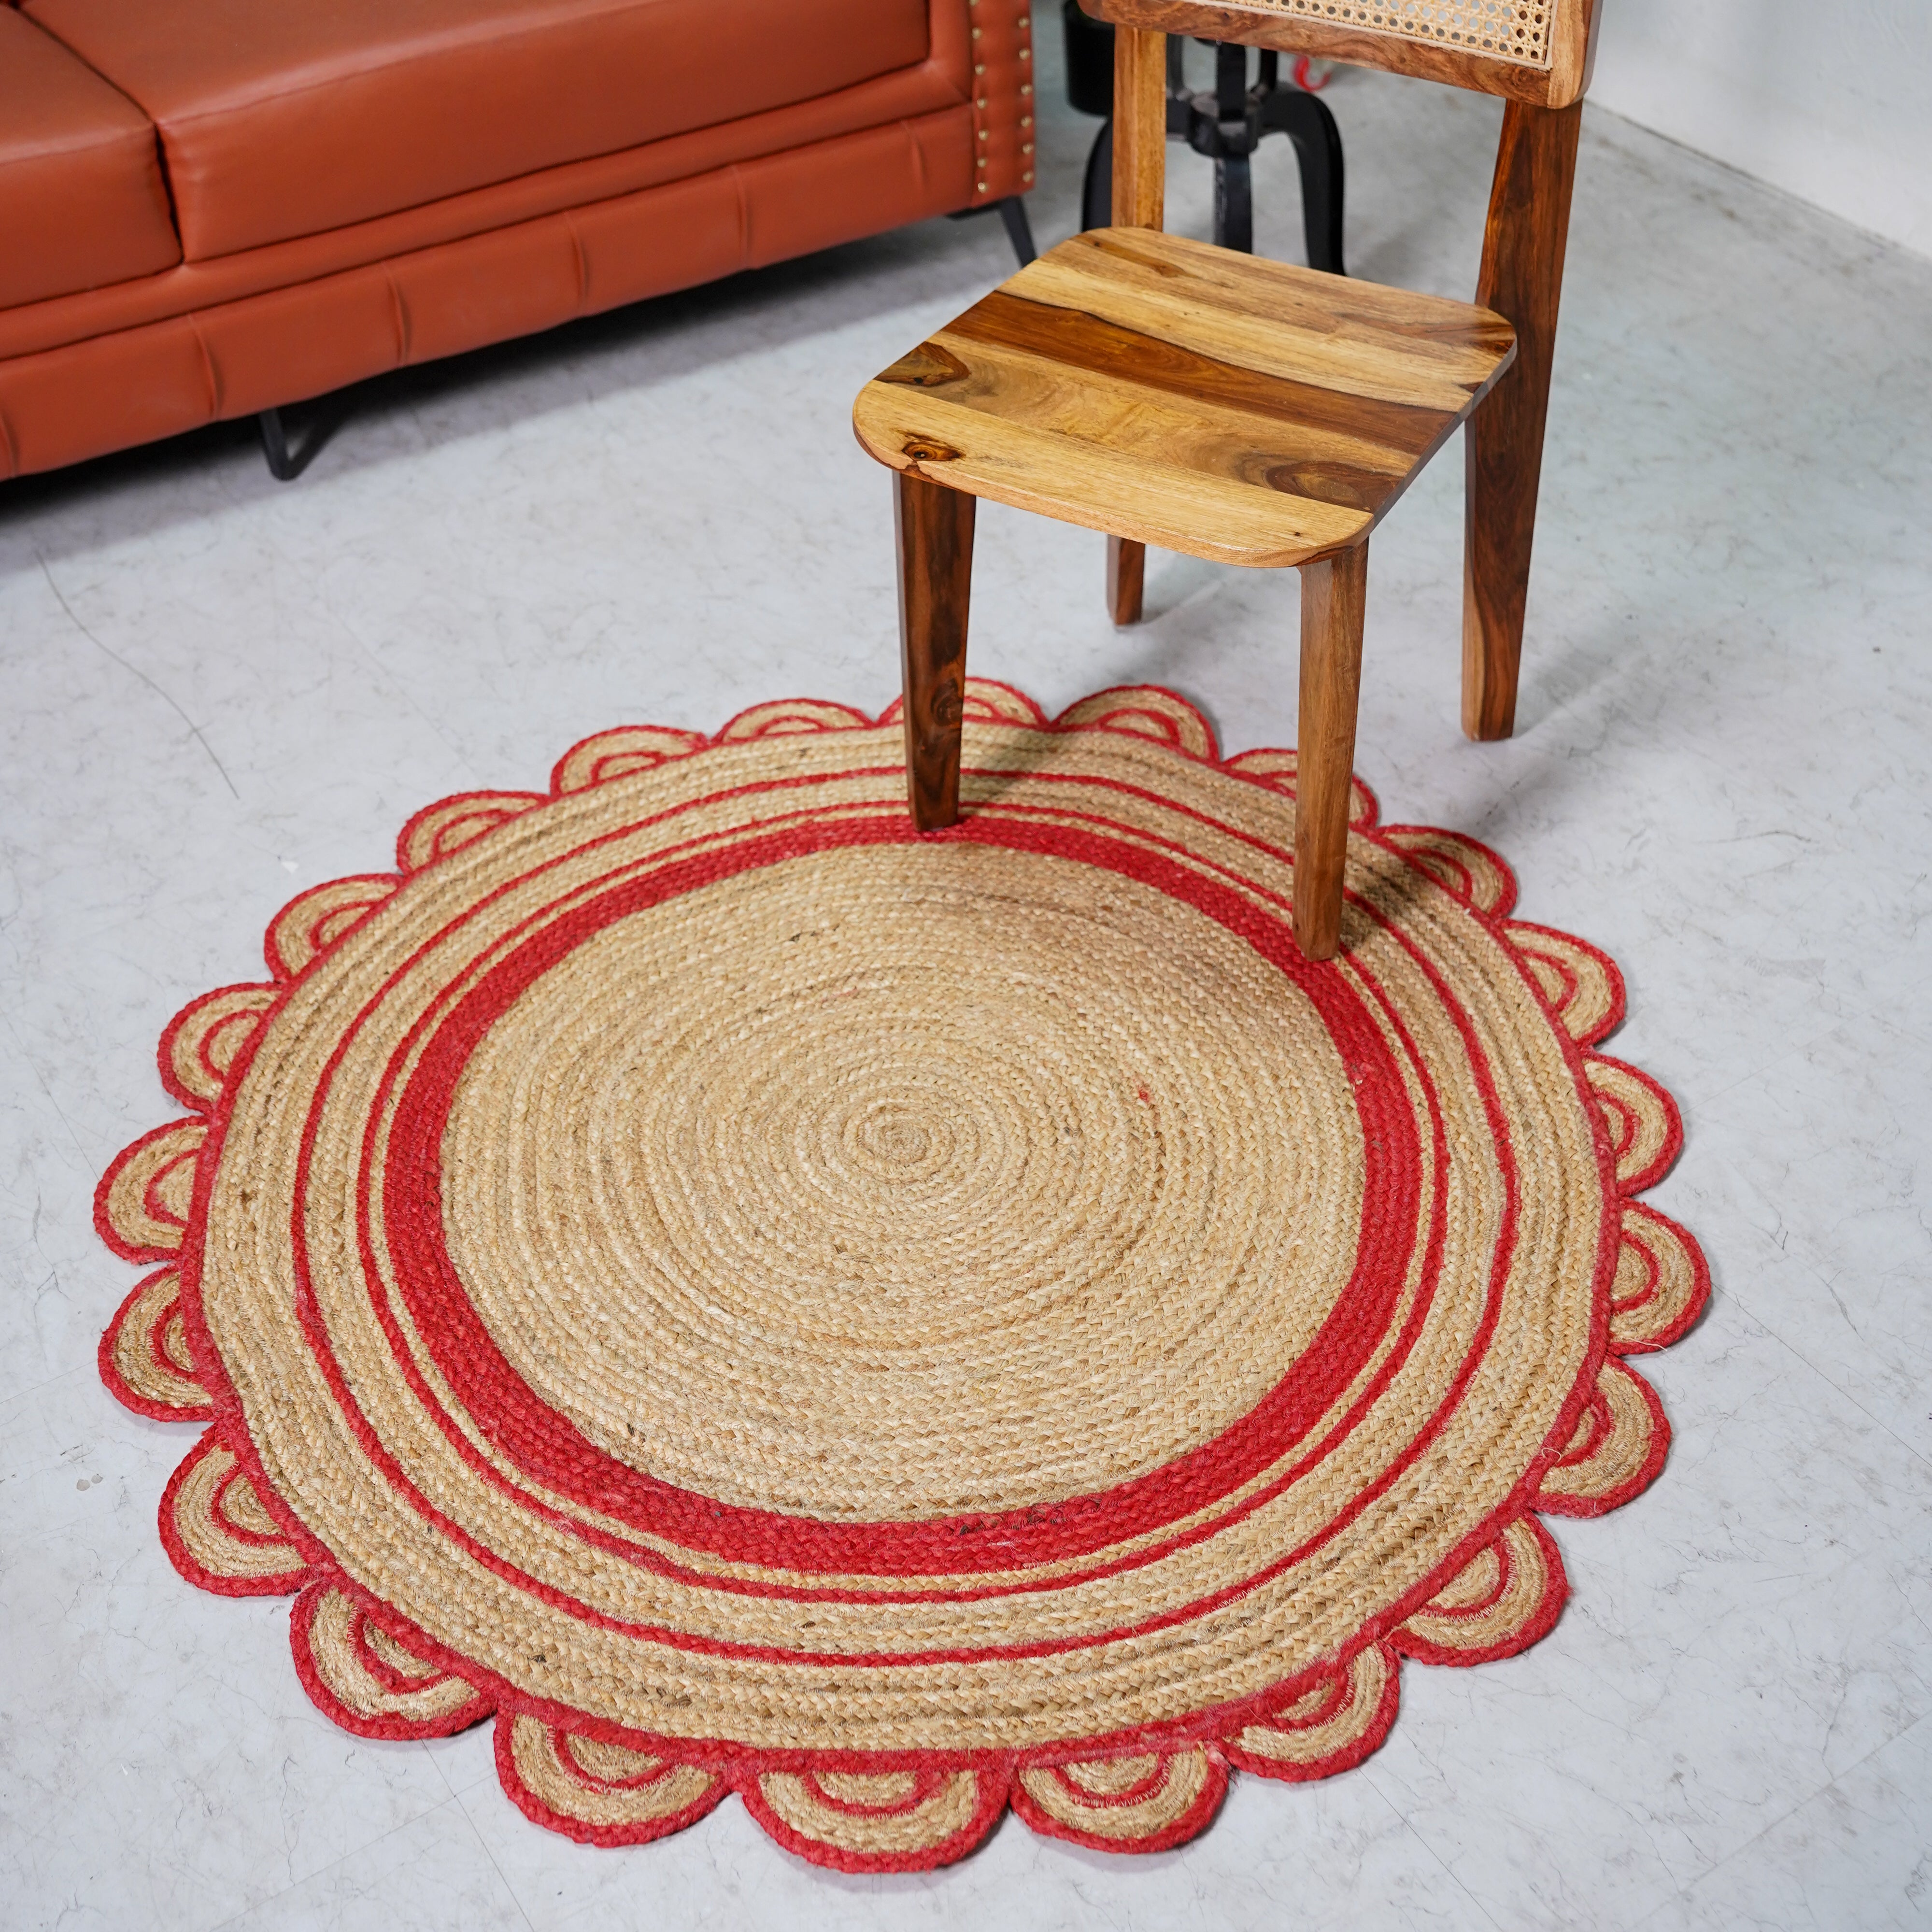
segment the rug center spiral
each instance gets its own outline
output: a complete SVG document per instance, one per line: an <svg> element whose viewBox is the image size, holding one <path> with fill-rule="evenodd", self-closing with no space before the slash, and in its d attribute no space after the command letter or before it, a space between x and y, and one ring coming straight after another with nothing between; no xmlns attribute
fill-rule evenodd
<svg viewBox="0 0 1932 1932"><path fill-rule="evenodd" d="M1214 1439L1288 1376L1351 1276L1361 1209L1360 1130L1346 1072L1319 1018L1298 989L1244 941L1200 913L1132 880L1043 856L886 846L812 854L718 882L616 921L540 976L493 1025L464 1072L442 1148L444 1238L466 1292L514 1373L602 1451L631 1468L720 1502L824 1520L902 1520L1046 1504L1144 1474Z"/></svg>
<svg viewBox="0 0 1932 1932"><path fill-rule="evenodd" d="M952 1138L942 1120L929 1124L915 1112L889 1102L874 1102L852 1137L862 1150L882 1172L889 1174L894 1169L914 1169L926 1165L937 1142L943 1153Z"/></svg>

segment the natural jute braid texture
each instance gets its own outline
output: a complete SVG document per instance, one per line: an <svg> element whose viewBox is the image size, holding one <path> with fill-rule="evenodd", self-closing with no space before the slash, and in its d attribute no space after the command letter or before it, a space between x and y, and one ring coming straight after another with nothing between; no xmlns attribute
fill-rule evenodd
<svg viewBox="0 0 1932 1932"><path fill-rule="evenodd" d="M1516 920L1503 862L1455 832L1377 824L1375 800L1357 786L1342 956L1310 966L1292 940L1293 754L1220 755L1198 712L1150 687L1100 693L1050 723L1019 693L970 686L961 824L922 838L908 824L898 722L811 701L760 706L716 734L623 727L577 746L544 792L473 793L429 807L404 829L395 866L305 892L271 923L268 982L223 987L178 1015L161 1042L163 1082L190 1112L128 1148L101 1182L98 1225L124 1257L154 1264L103 1339L103 1378L140 1413L204 1425L161 1504L162 1537L185 1576L223 1594L297 1593L291 1630L301 1681L321 1709L362 1736L437 1736L493 1717L504 1787L530 1817L587 1842L636 1843L684 1826L733 1791L783 1844L845 1870L920 1869L963 1856L1012 1808L1034 1829L1116 1850L1174 1845L1211 1819L1232 1769L1295 1781L1359 1762L1394 1720L1402 1659L1462 1665L1513 1654L1552 1628L1568 1588L1543 1514L1594 1515L1634 1497L1662 1468L1669 1429L1630 1358L1682 1334L1708 1292L1696 1244L1640 1201L1681 1144L1675 1108L1652 1080L1594 1049L1623 1014L1616 969L1584 942Z"/></svg>

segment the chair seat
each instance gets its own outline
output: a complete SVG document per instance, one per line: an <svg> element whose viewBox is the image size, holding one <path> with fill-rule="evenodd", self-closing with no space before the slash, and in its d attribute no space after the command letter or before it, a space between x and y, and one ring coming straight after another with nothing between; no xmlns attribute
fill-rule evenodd
<svg viewBox="0 0 1932 1932"><path fill-rule="evenodd" d="M1030 265L865 386L854 409L859 440L880 462L956 489L1173 551L1258 568L1298 565L1358 543L1507 368L1516 350L1510 325L1490 310L1260 260L1149 229L1109 228L1076 236Z"/></svg>

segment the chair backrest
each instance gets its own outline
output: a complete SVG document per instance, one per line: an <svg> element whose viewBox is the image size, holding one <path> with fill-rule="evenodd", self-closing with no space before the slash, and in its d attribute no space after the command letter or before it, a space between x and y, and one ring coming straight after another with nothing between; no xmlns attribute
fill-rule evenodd
<svg viewBox="0 0 1932 1932"><path fill-rule="evenodd" d="M1119 27L1252 45L1416 75L1552 110L1565 108L1581 98L1588 86L1600 0L1223 0L1223 4L1197 4L1197 0L1080 0L1084 11Z"/></svg>

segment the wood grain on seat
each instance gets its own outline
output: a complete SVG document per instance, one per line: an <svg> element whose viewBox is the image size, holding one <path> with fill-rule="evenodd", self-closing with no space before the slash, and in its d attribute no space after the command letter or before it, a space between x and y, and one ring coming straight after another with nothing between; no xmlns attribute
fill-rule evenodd
<svg viewBox="0 0 1932 1932"><path fill-rule="evenodd" d="M1250 257L1144 228L1110 228L1077 236L1024 269L866 386L855 406L855 428L868 454L900 471L1123 538L1216 560L1263 568L1297 565L1358 543L1508 367L1516 346L1510 326L1490 310Z"/></svg>

